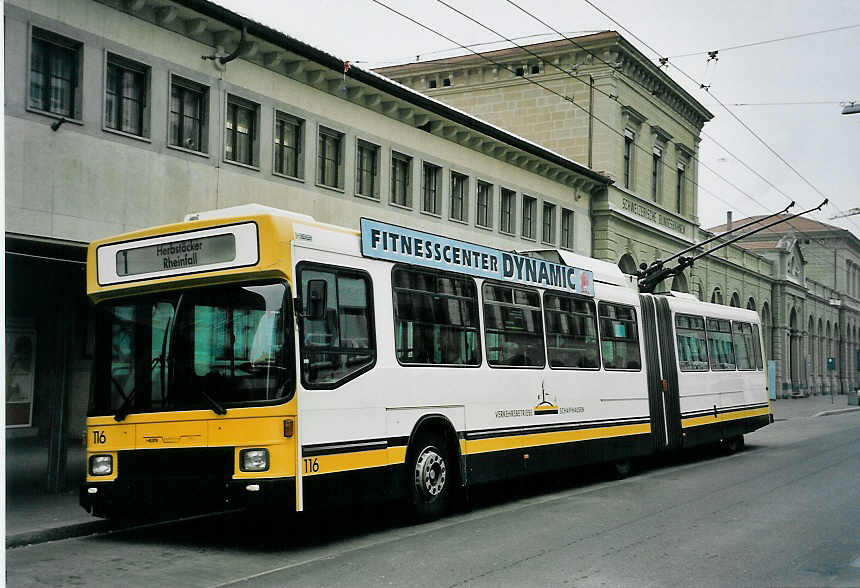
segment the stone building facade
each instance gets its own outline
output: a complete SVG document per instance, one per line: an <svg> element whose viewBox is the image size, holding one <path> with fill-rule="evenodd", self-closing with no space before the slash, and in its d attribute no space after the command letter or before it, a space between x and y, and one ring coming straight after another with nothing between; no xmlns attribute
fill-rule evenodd
<svg viewBox="0 0 860 588"><path fill-rule="evenodd" d="M802 217L780 223L740 242L740 246L749 251L754 251L772 261L777 273L772 292L772 310L768 318L771 326L774 354L786 358L778 367L778 389L782 395L833 394L849 393L856 403L856 391L860 386L860 270L860 240L850 232L828 224ZM718 233L725 231L728 226L722 225L710 229ZM738 224L755 221L756 217L739 220Z"/></svg>
<svg viewBox="0 0 860 588"><path fill-rule="evenodd" d="M605 192L610 179L571 159L396 83L204 0L10 0L4 3L5 54L7 370L14 375L7 386L7 438L33 434L52 439L52 472L61 470L63 439L80 435L86 411L93 336L83 270L87 242L110 235L180 220L188 213L254 202L312 215L319 221L357 228L362 216L505 249L524 249L542 240L589 256L592 252L591 199ZM516 228L527 217L526 233Z"/></svg>
<svg viewBox="0 0 860 588"><path fill-rule="evenodd" d="M618 264L625 273L634 273L640 264L667 257L713 235L700 227L698 215L698 150L702 127L713 115L618 33L607 31L591 35L447 59L385 67L377 71L401 83L503 127L600 171L615 181L606 191L592 198L593 257ZM753 250L731 245L700 261L664 288L692 292L701 299L759 310L766 325L770 323L773 292L779 274L773 260ZM768 357L782 363L782 348L772 346L773 335L766 327L764 335Z"/></svg>

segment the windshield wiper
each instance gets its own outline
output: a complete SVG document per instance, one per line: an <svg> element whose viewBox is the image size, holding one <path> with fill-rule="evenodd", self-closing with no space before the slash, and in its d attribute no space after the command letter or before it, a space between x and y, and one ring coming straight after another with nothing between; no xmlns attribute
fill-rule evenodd
<svg viewBox="0 0 860 588"><path fill-rule="evenodd" d="M117 411L114 416L115 422L121 422L127 417L131 410L131 403L134 398L136 389L132 389L131 393L126 397L122 404ZM118 385L115 380L114 379L114 384Z"/></svg>
<svg viewBox="0 0 860 588"><path fill-rule="evenodd" d="M212 410L218 415L225 415L227 412L225 408L211 396L207 393L202 385L197 387L197 389L200 394L207 402Z"/></svg>
<svg viewBox="0 0 860 588"><path fill-rule="evenodd" d="M117 411L114 417L115 421L119 422L125 419L131 411L131 406L132 402L135 397L136 386L124 400L123 403ZM164 357L163 354L154 358L151 363L150 372L158 365L162 365L162 375L164 368ZM121 392L121 387L117 381L112 378L113 383Z"/></svg>

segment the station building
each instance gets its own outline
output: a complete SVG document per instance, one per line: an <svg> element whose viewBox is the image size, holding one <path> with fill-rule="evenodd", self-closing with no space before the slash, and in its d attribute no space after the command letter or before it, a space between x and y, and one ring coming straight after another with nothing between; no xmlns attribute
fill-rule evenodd
<svg viewBox="0 0 860 588"><path fill-rule="evenodd" d="M860 270L860 240L849 231L807 218L799 218L779 223L739 242L740 247L764 256L772 261L777 274L772 293L773 306L771 317L774 353L785 359L780 366L781 395L852 394L851 400L857 402L857 391L860 387ZM714 233L721 233L728 229L727 224L711 228ZM735 226L756 220L758 216L737 221ZM751 226L759 227L767 223L760 221ZM780 218L768 220L768 224Z"/></svg>
<svg viewBox="0 0 860 588"><path fill-rule="evenodd" d="M624 272L632 274L641 264L664 258L726 230L725 226L708 230L699 225L698 199L709 195L698 188L698 156L702 128L713 115L622 36L612 30L589 35L451 58L385 67L375 70L394 80L503 127L584 163L615 180L605 191L592 197L592 253L595 258L617 263ZM857 350L847 331L827 330L828 313L831 325L836 325L836 310L829 300L840 300L843 308L851 307L858 293L827 277L829 270L843 275L859 267L853 238L842 234L828 242L840 252L812 252L818 246L788 225L776 225L782 233L767 232L765 241L798 239L797 264L791 272L776 249L744 242L726 247L706 257L662 288L694 293L700 300L747 308L760 312L767 358L775 362L775 392L780 397L819 393L846 393L858 384L857 373L842 359L833 375L823 372L820 361L809 367L802 362L812 342L804 338L808 328L791 322L792 307L800 317L804 299L820 310L812 313L823 320L823 334L814 334L819 344L830 340L835 349L845 345ZM803 256L836 258L836 265L808 277L800 275ZM791 225L804 226L815 221L798 220ZM846 357L856 355L847 347Z"/></svg>
<svg viewBox="0 0 860 588"><path fill-rule="evenodd" d="M591 256L593 198L603 198L611 179L568 157L443 103L204 0L10 0L4 3L5 30L7 439L37 438L48 444L48 487L62 488L67 439L80 437L85 425L94 326L85 293L84 264L87 242L110 235L180 220L188 213L254 202L308 214L320 221L357 228L362 216L507 250L553 245Z"/></svg>

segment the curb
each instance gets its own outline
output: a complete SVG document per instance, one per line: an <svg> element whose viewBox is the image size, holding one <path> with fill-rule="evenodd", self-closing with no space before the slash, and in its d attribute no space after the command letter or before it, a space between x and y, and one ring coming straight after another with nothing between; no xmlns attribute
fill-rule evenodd
<svg viewBox="0 0 860 588"><path fill-rule="evenodd" d="M19 533L6 536L6 549L12 549L24 546L83 536L115 530L122 527L111 521L105 520L95 520L97 521L86 522Z"/></svg>
<svg viewBox="0 0 860 588"><path fill-rule="evenodd" d="M836 409L827 411L822 411L811 416L816 417L828 416L846 413L860 411L860 407L847 407L849 408Z"/></svg>

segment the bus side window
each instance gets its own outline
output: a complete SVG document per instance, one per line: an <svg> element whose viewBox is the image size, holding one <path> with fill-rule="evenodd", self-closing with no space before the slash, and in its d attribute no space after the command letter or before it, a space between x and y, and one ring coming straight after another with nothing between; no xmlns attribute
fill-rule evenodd
<svg viewBox="0 0 860 588"><path fill-rule="evenodd" d="M676 315L676 329L679 366L682 371L708 371L708 358L704 320L701 316L680 315Z"/></svg>
<svg viewBox="0 0 860 588"><path fill-rule="evenodd" d="M752 327L749 323L733 322L732 324L733 330L733 341L736 353L737 366L738 370L755 370L755 359L753 349Z"/></svg>
<svg viewBox="0 0 860 588"><path fill-rule="evenodd" d="M398 361L405 365L480 365L477 290L473 279L467 276L397 265L392 271L395 335L395 350Z"/></svg>
<svg viewBox="0 0 860 588"><path fill-rule="evenodd" d="M344 268L299 264L299 277L301 301L301 369L303 385L310 388L333 388L373 366L376 358L375 339L373 330L371 285L369 277L364 273ZM317 285L325 281L325 288L315 287L316 292L325 291L324 313L310 307L321 302L315 299L312 304L309 289L312 280ZM316 317L311 316L310 310L315 310Z"/></svg>
<svg viewBox="0 0 860 588"><path fill-rule="evenodd" d="M535 290L490 283L484 283L482 290L488 365L493 366L545 367L545 355L540 294Z"/></svg>
<svg viewBox="0 0 860 588"><path fill-rule="evenodd" d="M600 337L604 368L608 370L641 370L640 350L639 350L637 321L635 309L630 306L600 302L598 308L600 320Z"/></svg>
<svg viewBox="0 0 860 588"><path fill-rule="evenodd" d="M752 324L753 338L753 342L754 352L756 364L756 369L761 370L764 368L763 363L762 350L758 324Z"/></svg>
<svg viewBox="0 0 860 588"><path fill-rule="evenodd" d="M733 347L731 324L729 320L708 318L706 322L707 331L708 349L711 369L717 371L728 371L736 369L734 346Z"/></svg>
<svg viewBox="0 0 860 588"><path fill-rule="evenodd" d="M544 308L546 324L547 351L551 368L599 369L600 363L595 306L593 301L547 292L544 295Z"/></svg>

